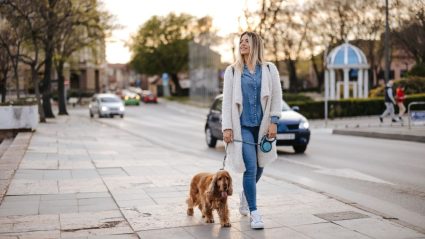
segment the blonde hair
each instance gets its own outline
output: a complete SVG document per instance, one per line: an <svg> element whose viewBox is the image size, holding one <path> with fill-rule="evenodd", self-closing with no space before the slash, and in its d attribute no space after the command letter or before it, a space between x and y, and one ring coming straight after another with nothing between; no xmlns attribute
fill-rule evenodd
<svg viewBox="0 0 425 239"><path fill-rule="evenodd" d="M237 57L237 59L234 65L235 65L237 69L241 71L243 68L244 64L250 64L254 66L258 63L258 64L262 64L264 61L264 47L262 38L256 33L247 31L241 34L239 43L239 45L241 40L244 35L247 35L250 48L250 52L248 58L248 62L244 62L244 58L240 52L240 46L239 49L239 53Z"/></svg>

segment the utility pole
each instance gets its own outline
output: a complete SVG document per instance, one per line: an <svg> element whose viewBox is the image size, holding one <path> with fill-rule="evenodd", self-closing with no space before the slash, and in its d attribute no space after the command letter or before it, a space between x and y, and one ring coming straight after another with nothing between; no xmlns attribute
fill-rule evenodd
<svg viewBox="0 0 425 239"><path fill-rule="evenodd" d="M385 70L384 74L385 80L385 84L388 83L389 79L390 62L389 47L389 19L388 21L389 15L388 4L388 0L385 0L385 10L386 20L384 45L385 53Z"/></svg>

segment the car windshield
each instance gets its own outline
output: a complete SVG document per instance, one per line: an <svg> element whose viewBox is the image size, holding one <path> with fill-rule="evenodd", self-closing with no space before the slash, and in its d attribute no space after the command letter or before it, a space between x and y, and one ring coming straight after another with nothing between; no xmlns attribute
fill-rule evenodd
<svg viewBox="0 0 425 239"><path fill-rule="evenodd" d="M120 102L120 99L116 97L104 97L100 98L100 101L104 103L107 103Z"/></svg>
<svg viewBox="0 0 425 239"><path fill-rule="evenodd" d="M291 109L288 104L284 101L282 99L282 111L286 111L291 110Z"/></svg>

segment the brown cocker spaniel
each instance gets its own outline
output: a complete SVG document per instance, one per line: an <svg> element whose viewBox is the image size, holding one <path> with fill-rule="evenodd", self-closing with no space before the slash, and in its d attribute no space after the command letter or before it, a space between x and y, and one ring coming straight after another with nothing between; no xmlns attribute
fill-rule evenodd
<svg viewBox="0 0 425 239"><path fill-rule="evenodd" d="M194 212L193 208L198 206L206 223L214 223L212 211L216 209L220 218L221 227L229 227L231 226L229 218L229 211L227 203L227 197L232 195L233 191L232 186L232 179L229 173L225 170L221 170L216 173L199 173L193 177L190 186L189 198L186 201L188 205L187 214L192 217Z"/></svg>

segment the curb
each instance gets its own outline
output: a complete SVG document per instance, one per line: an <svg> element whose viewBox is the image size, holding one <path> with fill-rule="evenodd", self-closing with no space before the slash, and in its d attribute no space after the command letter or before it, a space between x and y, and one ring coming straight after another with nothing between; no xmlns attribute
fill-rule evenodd
<svg viewBox="0 0 425 239"><path fill-rule="evenodd" d="M376 138L394 140L410 141L413 142L425 143L425 136L411 135L404 134L388 133L372 132L368 131L354 130L338 129L334 129L333 131L332 129L332 134L344 135L353 136L367 137L372 138Z"/></svg>
<svg viewBox="0 0 425 239"><path fill-rule="evenodd" d="M0 159L0 182L2 182L0 185L0 204L3 200L4 196L5 196L10 185L10 183L15 174L15 173L19 166L27 150L29 144L31 140L33 133L31 132L26 132L24 133L20 133L15 137L13 141L8 147Z"/></svg>

